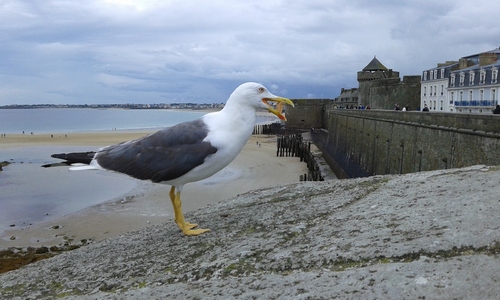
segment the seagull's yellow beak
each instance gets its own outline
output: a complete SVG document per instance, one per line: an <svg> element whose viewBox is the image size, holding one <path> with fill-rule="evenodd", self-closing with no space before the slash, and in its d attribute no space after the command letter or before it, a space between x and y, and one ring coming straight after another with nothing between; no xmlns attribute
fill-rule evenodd
<svg viewBox="0 0 500 300"><path fill-rule="evenodd" d="M293 107L295 107L293 103L290 99L281 97L275 97L271 98L263 98L262 101L267 107L268 111L274 114L280 119L286 122L286 118L282 113L284 105L287 104ZM268 102L276 102L276 108L272 107Z"/></svg>

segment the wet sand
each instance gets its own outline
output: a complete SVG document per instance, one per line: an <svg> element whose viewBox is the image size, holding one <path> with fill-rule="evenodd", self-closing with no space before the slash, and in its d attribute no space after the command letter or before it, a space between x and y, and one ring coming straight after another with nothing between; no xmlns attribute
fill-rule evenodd
<svg viewBox="0 0 500 300"><path fill-rule="evenodd" d="M0 235L0 249L31 246L35 247L59 245L66 242L77 243L83 240L101 240L145 227L152 224L166 223L176 226L173 220L173 211L168 195L170 186L142 181L137 181L136 186L129 192L104 202L48 222L22 228L10 229ZM183 189L182 198L184 212L188 212L238 195L255 189L298 182L300 175L307 172L306 164L300 162L299 158L283 157L276 157L276 140L274 136L259 135L252 137L237 158L227 167L215 175L199 182L187 184ZM73 148L77 146L91 146L100 147L140 137L150 133L145 131L110 131L108 132L92 132L82 133L31 135L26 134L10 135L0 138L0 150L44 146L67 146ZM40 178L39 180L50 180L50 178ZM69 171L68 178L73 173Z"/></svg>

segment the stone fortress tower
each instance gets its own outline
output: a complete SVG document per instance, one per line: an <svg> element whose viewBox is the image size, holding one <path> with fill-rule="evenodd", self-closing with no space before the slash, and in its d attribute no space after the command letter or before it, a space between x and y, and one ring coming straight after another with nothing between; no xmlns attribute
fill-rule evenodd
<svg viewBox="0 0 500 300"><path fill-rule="evenodd" d="M399 72L386 68L375 56L369 64L357 73L357 80L359 84L358 90L359 106L369 107L373 109L393 109L396 104L402 107L409 107L410 110L415 110L419 108L420 102L420 76L404 76L401 82Z"/></svg>

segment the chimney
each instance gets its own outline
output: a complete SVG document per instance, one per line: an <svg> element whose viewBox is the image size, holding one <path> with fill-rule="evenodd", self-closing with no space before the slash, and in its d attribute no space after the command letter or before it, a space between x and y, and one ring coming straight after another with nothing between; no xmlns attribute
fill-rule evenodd
<svg viewBox="0 0 500 300"><path fill-rule="evenodd" d="M496 53L488 52L484 52L486 53L481 53L479 56L479 65L482 66L492 64L496 62L497 60L497 55Z"/></svg>

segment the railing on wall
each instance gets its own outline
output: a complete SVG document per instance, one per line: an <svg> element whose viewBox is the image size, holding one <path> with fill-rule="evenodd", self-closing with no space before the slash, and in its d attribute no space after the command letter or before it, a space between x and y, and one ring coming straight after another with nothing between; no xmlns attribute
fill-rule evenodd
<svg viewBox="0 0 500 300"><path fill-rule="evenodd" d="M454 101L454 105L457 106L465 106L470 107L468 106L476 107L480 106L489 107L493 107L497 105L498 104L496 100L470 100L465 101Z"/></svg>

